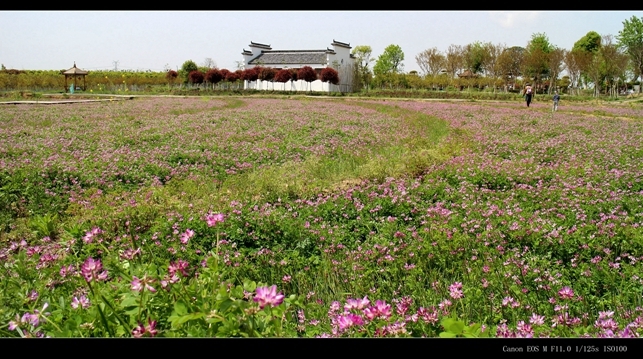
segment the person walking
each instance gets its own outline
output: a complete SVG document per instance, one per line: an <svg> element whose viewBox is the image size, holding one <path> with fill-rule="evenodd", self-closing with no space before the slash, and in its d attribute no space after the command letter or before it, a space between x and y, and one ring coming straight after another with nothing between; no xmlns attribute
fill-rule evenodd
<svg viewBox="0 0 643 359"><path fill-rule="evenodd" d="M555 95L553 97L553 111L557 111L558 106L560 98L560 97L557 91L555 91Z"/></svg>
<svg viewBox="0 0 643 359"><path fill-rule="evenodd" d="M527 107L529 107L532 99L532 90L533 92L531 85L528 83L527 83L524 90L523 94L525 97Z"/></svg>

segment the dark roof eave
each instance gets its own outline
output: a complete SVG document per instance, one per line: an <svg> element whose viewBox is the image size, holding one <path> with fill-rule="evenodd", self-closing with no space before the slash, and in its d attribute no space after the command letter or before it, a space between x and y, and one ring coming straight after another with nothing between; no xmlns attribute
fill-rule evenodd
<svg viewBox="0 0 643 359"><path fill-rule="evenodd" d="M251 40L251 44L248 46L252 47L267 48L269 51L271 48L271 46L269 45L258 43L252 42Z"/></svg>
<svg viewBox="0 0 643 359"><path fill-rule="evenodd" d="M351 48L350 43L344 43L337 41L333 39L333 41L332 45L337 46L345 47L350 49Z"/></svg>

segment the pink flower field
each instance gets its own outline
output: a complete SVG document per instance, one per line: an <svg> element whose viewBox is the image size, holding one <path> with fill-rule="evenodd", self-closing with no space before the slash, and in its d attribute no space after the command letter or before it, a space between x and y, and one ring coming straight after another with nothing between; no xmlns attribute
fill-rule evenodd
<svg viewBox="0 0 643 359"><path fill-rule="evenodd" d="M277 98L141 98L136 100L67 105L3 105L0 112L0 336L15 337L509 337L640 337L643 332L643 111L642 105L564 104L553 114L548 103L523 104L505 103Z"/></svg>

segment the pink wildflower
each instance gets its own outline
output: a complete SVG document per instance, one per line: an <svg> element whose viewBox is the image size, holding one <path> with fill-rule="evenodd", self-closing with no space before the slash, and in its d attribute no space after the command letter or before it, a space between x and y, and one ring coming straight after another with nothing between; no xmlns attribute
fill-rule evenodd
<svg viewBox="0 0 643 359"><path fill-rule="evenodd" d="M538 315L535 313L533 313L531 318L530 318L529 322L534 325L543 325L545 317L543 316Z"/></svg>
<svg viewBox="0 0 643 359"><path fill-rule="evenodd" d="M514 299L511 297L505 297L502 301L502 306L504 307L514 302Z"/></svg>
<svg viewBox="0 0 643 359"><path fill-rule="evenodd" d="M571 288L566 286L567 287L564 287L558 292L559 296L563 299L571 299L574 297L574 293L572 289Z"/></svg>
<svg viewBox="0 0 643 359"><path fill-rule="evenodd" d="M169 275L172 277L173 276L179 271L184 277L188 277L187 269L189 265L188 262L180 259L176 262L171 262L168 268Z"/></svg>
<svg viewBox="0 0 643 359"><path fill-rule="evenodd" d="M150 334L151 337L157 336L158 332L156 329L157 321L154 321L148 320L148 324L145 327L146 332Z"/></svg>
<svg viewBox="0 0 643 359"><path fill-rule="evenodd" d="M196 233L192 230L188 229L181 235L180 240L180 242L183 244L187 244L190 238L192 238L195 234Z"/></svg>
<svg viewBox="0 0 643 359"><path fill-rule="evenodd" d="M462 284L460 282L456 282L449 286L450 296L454 299L459 299L464 297L463 293L461 289L462 288Z"/></svg>
<svg viewBox="0 0 643 359"><path fill-rule="evenodd" d="M345 311L350 311L351 309L355 309L360 310L364 309L370 302L367 297L366 295L363 299L347 299L347 303L344 307Z"/></svg>
<svg viewBox="0 0 643 359"><path fill-rule="evenodd" d="M269 287L258 287L256 290L256 294L254 298L254 301L259 303L261 309L268 305L275 307L279 305L283 302L284 295L280 293L278 295L276 285Z"/></svg>
<svg viewBox="0 0 643 359"><path fill-rule="evenodd" d="M90 303L89 299L84 295L83 295L79 298L75 296L74 296L71 303L72 308L77 309L81 306L84 310L85 309L89 307Z"/></svg>
<svg viewBox="0 0 643 359"><path fill-rule="evenodd" d="M132 330L132 336L136 338L140 338L145 334L146 330L144 326L139 322L137 326Z"/></svg>
<svg viewBox="0 0 643 359"><path fill-rule="evenodd" d="M211 227L215 226L216 224L224 221L224 215L220 213L218 214L214 214L210 212L205 217L208 226Z"/></svg>
<svg viewBox="0 0 643 359"><path fill-rule="evenodd" d="M107 280L107 272L102 270L103 269L102 264L100 260L94 260L93 258L89 258L81 265L81 273L85 279L88 283L94 280Z"/></svg>
<svg viewBox="0 0 643 359"><path fill-rule="evenodd" d="M146 289L153 293L157 290L150 285L150 284L154 282L154 279L150 278L149 279L146 275L141 279L137 278L139 277L133 276L133 279L131 283L131 289L135 291L140 292L144 289Z"/></svg>

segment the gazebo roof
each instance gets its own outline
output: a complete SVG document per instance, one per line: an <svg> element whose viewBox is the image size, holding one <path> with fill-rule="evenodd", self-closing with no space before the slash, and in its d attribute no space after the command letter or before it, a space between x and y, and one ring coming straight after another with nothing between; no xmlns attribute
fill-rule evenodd
<svg viewBox="0 0 643 359"><path fill-rule="evenodd" d="M457 75L462 78L478 77L478 75L473 73L471 70L468 69L461 73Z"/></svg>
<svg viewBox="0 0 643 359"><path fill-rule="evenodd" d="M87 75L89 71L85 71L77 68L75 63L74 61L74 66L68 70L64 71L63 74L66 75Z"/></svg>

